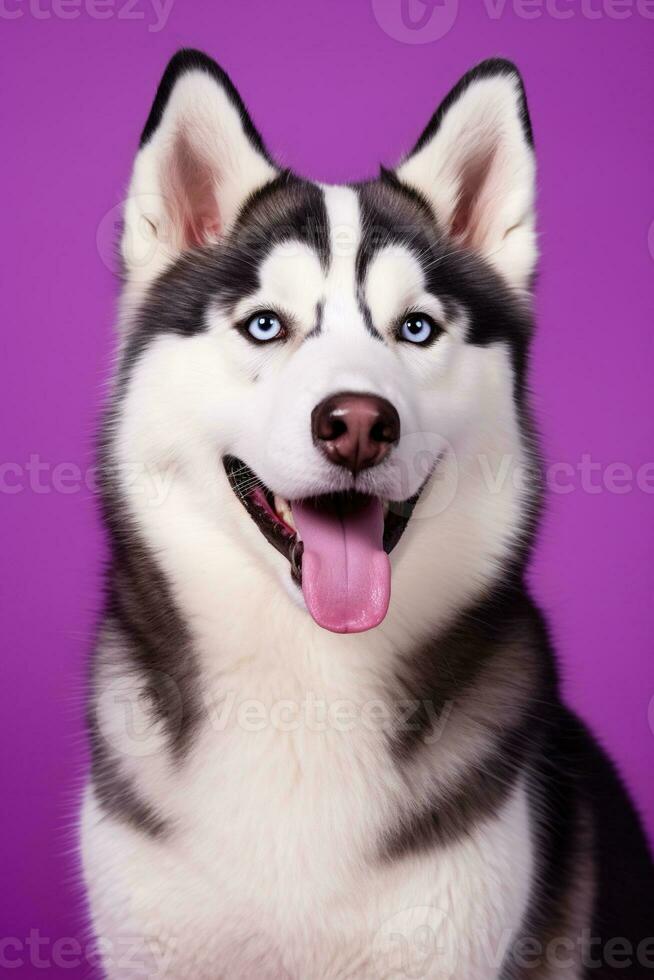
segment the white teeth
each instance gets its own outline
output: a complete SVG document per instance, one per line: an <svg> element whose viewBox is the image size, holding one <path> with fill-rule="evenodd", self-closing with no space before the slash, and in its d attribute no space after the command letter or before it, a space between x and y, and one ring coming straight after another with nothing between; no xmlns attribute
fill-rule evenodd
<svg viewBox="0 0 654 980"><path fill-rule="evenodd" d="M287 524L295 530L295 525L290 505L285 499L275 495L274 498L274 505L277 515Z"/></svg>

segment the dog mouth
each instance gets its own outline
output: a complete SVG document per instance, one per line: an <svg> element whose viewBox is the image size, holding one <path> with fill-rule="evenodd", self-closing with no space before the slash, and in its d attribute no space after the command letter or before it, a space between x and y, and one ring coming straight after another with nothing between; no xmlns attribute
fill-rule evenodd
<svg viewBox="0 0 654 980"><path fill-rule="evenodd" d="M230 486L268 542L288 559L293 580L302 588L308 610L318 625L333 632L344 633L361 632L377 626L385 618L390 598L390 564L388 556L401 538L420 495L420 491L407 501L396 502L351 491L326 494L294 501L289 501L273 493L244 462L229 454L223 461Z"/></svg>

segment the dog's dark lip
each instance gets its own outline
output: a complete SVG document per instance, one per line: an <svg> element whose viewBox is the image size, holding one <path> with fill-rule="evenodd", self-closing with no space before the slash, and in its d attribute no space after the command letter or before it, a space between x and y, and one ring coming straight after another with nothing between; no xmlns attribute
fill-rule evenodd
<svg viewBox="0 0 654 980"><path fill-rule="evenodd" d="M303 543L299 540L295 531L276 513L273 494L244 462L232 455L225 455L223 462L230 486L268 542L289 560L293 579L300 585L301 577ZM384 524L383 546L386 553L390 553L398 543L408 523L420 495L421 490L405 502L390 501ZM324 494L325 505L343 504L350 493Z"/></svg>

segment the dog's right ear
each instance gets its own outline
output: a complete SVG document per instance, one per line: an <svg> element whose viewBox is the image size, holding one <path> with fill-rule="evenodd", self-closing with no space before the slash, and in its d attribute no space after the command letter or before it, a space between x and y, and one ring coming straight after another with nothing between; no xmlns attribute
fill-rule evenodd
<svg viewBox="0 0 654 980"><path fill-rule="evenodd" d="M173 57L164 73L142 135L125 208L121 252L128 282L148 283L185 250L218 240L228 232L248 196L278 174L237 92L228 77L214 61L198 51L182 50Z"/></svg>

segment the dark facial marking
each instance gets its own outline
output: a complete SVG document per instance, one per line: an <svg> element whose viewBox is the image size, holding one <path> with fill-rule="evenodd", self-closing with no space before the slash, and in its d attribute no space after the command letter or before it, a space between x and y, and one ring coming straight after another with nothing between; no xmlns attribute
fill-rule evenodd
<svg viewBox="0 0 654 980"><path fill-rule="evenodd" d="M324 270L328 269L331 257L328 218L323 190L315 184L297 177L289 171L284 171L275 179L253 193L244 205L229 240L240 249L254 248L256 253L264 258L270 253L275 245L296 240L306 244L315 251Z"/></svg>
<svg viewBox="0 0 654 980"><path fill-rule="evenodd" d="M311 339L320 336L322 332L322 328L324 308L324 299L318 302L316 306L316 312L314 326L306 335L305 339Z"/></svg>
<svg viewBox="0 0 654 980"><path fill-rule="evenodd" d="M359 282L357 285L357 303L363 319L367 332L375 339L383 342L384 338L374 325L371 312L365 300L363 290Z"/></svg>

